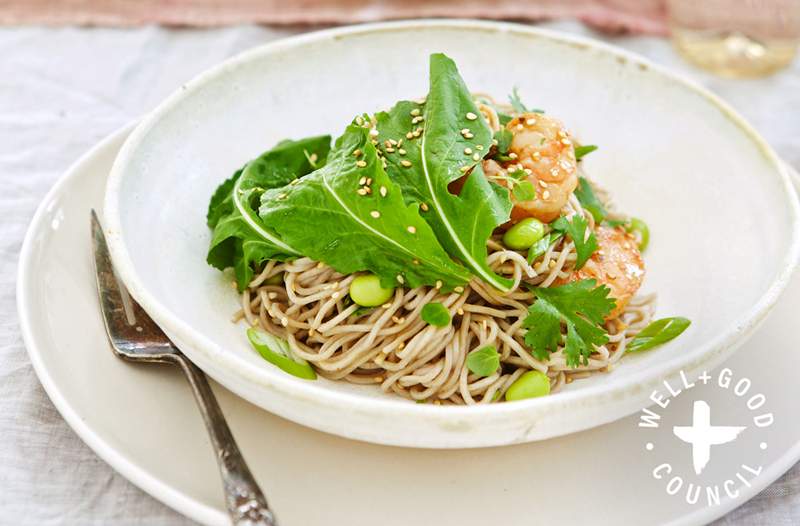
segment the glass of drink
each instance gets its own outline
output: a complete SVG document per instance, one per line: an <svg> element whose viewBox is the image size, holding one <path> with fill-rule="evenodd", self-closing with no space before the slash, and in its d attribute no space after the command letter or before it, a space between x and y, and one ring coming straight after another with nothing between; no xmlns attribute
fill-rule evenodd
<svg viewBox="0 0 800 526"><path fill-rule="evenodd" d="M797 52L800 41L800 0L667 0L668 15L674 44L680 53L692 63L717 74L730 77L756 77L768 75L790 64Z"/></svg>

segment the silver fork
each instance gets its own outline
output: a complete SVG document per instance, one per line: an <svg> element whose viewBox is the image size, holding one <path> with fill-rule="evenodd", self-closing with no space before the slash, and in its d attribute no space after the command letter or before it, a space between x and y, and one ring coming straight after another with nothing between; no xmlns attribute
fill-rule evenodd
<svg viewBox="0 0 800 526"><path fill-rule="evenodd" d="M263 494L252 475L241 454L203 372L188 359L168 338L127 291L115 275L102 228L96 214L92 209L91 220L95 267L100 304L107 333L114 352L118 357L134 362L168 363L179 366L189 381L215 450L225 493L226 503L232 523L236 526L275 526L276 522Z"/></svg>

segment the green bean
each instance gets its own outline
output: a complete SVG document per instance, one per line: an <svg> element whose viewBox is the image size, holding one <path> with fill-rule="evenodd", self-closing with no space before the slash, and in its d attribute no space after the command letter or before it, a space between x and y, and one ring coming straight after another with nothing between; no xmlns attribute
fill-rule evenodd
<svg viewBox="0 0 800 526"><path fill-rule="evenodd" d="M375 307L383 304L390 300L394 293L394 288L383 288L380 283L380 279L375 274L365 274L356 277L351 283L349 289L349 295L353 302L364 307Z"/></svg>
<svg viewBox="0 0 800 526"><path fill-rule="evenodd" d="M518 378L508 389L505 394L506 401L512 401L538 397L550 394L550 380L545 374L537 370L533 370L525 373Z"/></svg>
<svg viewBox="0 0 800 526"><path fill-rule="evenodd" d="M529 248L544 236L544 224L534 218L526 218L516 224L506 231L503 237L503 243L509 248L516 250L523 250Z"/></svg>

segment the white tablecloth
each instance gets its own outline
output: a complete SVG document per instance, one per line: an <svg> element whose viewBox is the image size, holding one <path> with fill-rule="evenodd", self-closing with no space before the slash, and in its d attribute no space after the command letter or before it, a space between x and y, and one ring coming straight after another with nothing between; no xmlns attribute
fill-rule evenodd
<svg viewBox="0 0 800 526"><path fill-rule="evenodd" d="M247 26L213 30L167 29L152 27L128 30L73 28L0 28L0 247L0 524L29 525L58 524L83 525L171 525L191 523L131 485L91 452L62 420L38 383L22 344L15 305L15 279L18 256L24 233L37 205L57 178L78 157L106 135L149 110L184 81L238 51L296 32ZM800 170L800 62L774 77L762 80L736 81L718 79L702 73L681 61L663 39L648 37L598 37L640 53L694 77L727 100L753 124L788 162ZM796 466L791 472L718 523L729 525L800 525L800 467ZM575 22L559 22L545 25L581 34L590 32Z"/></svg>

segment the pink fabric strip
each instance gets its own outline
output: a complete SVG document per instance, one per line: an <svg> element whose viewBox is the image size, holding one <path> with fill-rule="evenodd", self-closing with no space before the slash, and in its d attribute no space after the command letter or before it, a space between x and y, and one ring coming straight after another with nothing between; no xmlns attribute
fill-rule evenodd
<svg viewBox="0 0 800 526"><path fill-rule="evenodd" d="M276 25L324 25L354 23L393 19L439 17L480 18L519 20L535 20L561 18L577 18L606 31L625 31L654 34L666 34L666 27L663 0L436 0L201 0L0 0L0 24L7 25L21 24L134 26L148 24L207 27L249 23Z"/></svg>

